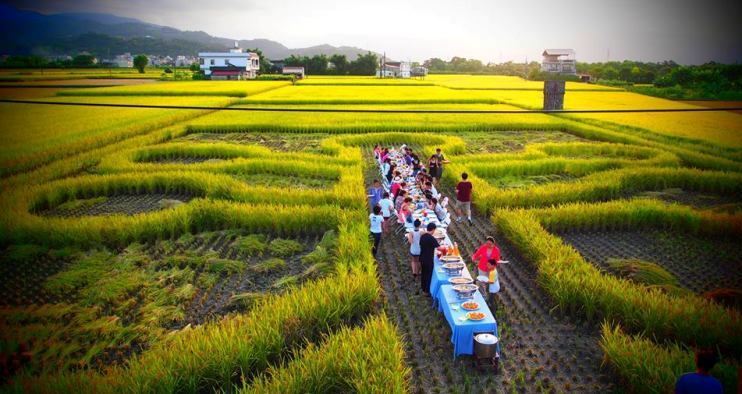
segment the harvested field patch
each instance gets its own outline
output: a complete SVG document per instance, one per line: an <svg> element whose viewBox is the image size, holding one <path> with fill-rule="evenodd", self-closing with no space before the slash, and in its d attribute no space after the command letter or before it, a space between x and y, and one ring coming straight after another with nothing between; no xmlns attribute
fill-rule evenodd
<svg viewBox="0 0 742 394"><path fill-rule="evenodd" d="M74 217L119 214L132 215L142 213L155 211L175 206L181 203L186 203L194 197L187 194L159 194L133 194L117 195L108 197L104 200L96 201L90 204L80 204L65 206L64 204L40 213L45 216Z"/></svg>
<svg viewBox="0 0 742 394"><path fill-rule="evenodd" d="M623 259L639 259L658 264L676 277L681 286L694 292L701 293L720 288L742 288L742 252L733 240L707 239L689 235L652 231L625 231L623 232L562 232L558 234L562 240L577 249L588 261L606 271L612 272L607 260L612 258Z"/></svg>

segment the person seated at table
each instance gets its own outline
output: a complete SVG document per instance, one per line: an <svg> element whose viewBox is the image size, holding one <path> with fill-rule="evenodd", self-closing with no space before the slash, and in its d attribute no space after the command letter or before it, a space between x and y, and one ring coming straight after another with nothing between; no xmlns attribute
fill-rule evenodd
<svg viewBox="0 0 742 394"><path fill-rule="evenodd" d="M387 158L385 158L382 163L381 166L381 173L385 178L390 169L391 165L391 159Z"/></svg>
<svg viewBox="0 0 742 394"><path fill-rule="evenodd" d="M381 213L384 219L383 229L386 234L388 231L388 222L392 215L396 215L396 211L394 209L394 205L392 201L388 192L384 192L382 200L380 200L379 205L381 208Z"/></svg>
<svg viewBox="0 0 742 394"><path fill-rule="evenodd" d="M405 197L400 207L399 211L406 223L412 223L414 207L412 204L412 198L408 197Z"/></svg>
<svg viewBox="0 0 742 394"><path fill-rule="evenodd" d="M382 151L381 148L379 144L375 144L373 151L374 157L377 161L380 161Z"/></svg>
<svg viewBox="0 0 742 394"><path fill-rule="evenodd" d="M419 172L416 175L416 182L419 186L420 185L424 184L425 180L427 177L426 169L424 168L420 168Z"/></svg>
<svg viewBox="0 0 742 394"><path fill-rule="evenodd" d="M386 162L386 158L387 160L389 157L389 150L388 148L384 148L381 154L381 158L380 159L382 163Z"/></svg>
<svg viewBox="0 0 742 394"><path fill-rule="evenodd" d="M412 161L411 166L413 170L412 175L415 178L422 168L418 154L412 153L411 154Z"/></svg>
<svg viewBox="0 0 742 394"><path fill-rule="evenodd" d="M406 152L404 157L405 163L406 165L411 166L413 162L412 154L412 150L408 148Z"/></svg>
<svg viewBox="0 0 742 394"><path fill-rule="evenodd" d="M403 203L404 199L408 194L404 187L403 188L404 183L402 184L401 184L393 198L394 206L397 211L399 211L402 203Z"/></svg>
<svg viewBox="0 0 742 394"><path fill-rule="evenodd" d="M496 296L500 289L499 277L497 269L499 266L499 260L491 259L486 263L489 271L488 276L488 296L487 301L493 313L497 311L497 303Z"/></svg>
<svg viewBox="0 0 742 394"><path fill-rule="evenodd" d="M433 235L436 229L435 223L429 223L426 228L427 231L420 237L420 257L419 257L421 265L421 288L424 295L430 296L430 287L434 266L434 255L436 250L440 245Z"/></svg>
<svg viewBox="0 0 742 394"><path fill-rule="evenodd" d="M488 276L489 272L488 261L493 260L500 261L500 249L496 246L494 238L491 236L486 236L486 242L478 248L476 252L472 256L472 261L478 264L478 274L481 276Z"/></svg>
<svg viewBox="0 0 742 394"><path fill-rule="evenodd" d="M389 170L386 176L387 181L391 183L393 179L394 175L394 173L396 170L396 164L392 163L391 163L389 167Z"/></svg>
<svg viewBox="0 0 742 394"><path fill-rule="evenodd" d="M440 222L442 222L446 219L447 215L448 214L446 210L441 204L438 199L434 197L434 198L430 199L429 202L429 208L434 211L436 216Z"/></svg>

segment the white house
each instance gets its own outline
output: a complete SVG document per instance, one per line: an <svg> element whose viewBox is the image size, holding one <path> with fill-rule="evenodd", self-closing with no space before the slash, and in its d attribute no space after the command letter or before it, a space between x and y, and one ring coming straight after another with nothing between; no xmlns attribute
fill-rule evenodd
<svg viewBox="0 0 742 394"><path fill-rule="evenodd" d="M295 75L296 79L303 79L305 76L305 71L304 67L287 66L283 66L282 69L282 74L285 75Z"/></svg>
<svg viewBox="0 0 742 394"><path fill-rule="evenodd" d="M379 69L376 74L377 77L390 78L411 78L411 66L410 62L387 62L389 61L380 63Z"/></svg>
<svg viewBox="0 0 742 394"><path fill-rule="evenodd" d="M252 79L256 78L260 68L259 55L254 52L244 52L235 41L235 47L228 52L199 52L199 62L200 68L206 76L212 79Z"/></svg>
<svg viewBox="0 0 742 394"><path fill-rule="evenodd" d="M543 57L541 68L541 72L548 72L553 73L575 75L576 73L576 68L575 51L572 49L547 49L542 53Z"/></svg>
<svg viewBox="0 0 742 394"><path fill-rule="evenodd" d="M133 58L131 54L127 52L123 54L115 56L113 63L118 67L127 67L129 68L133 67Z"/></svg>

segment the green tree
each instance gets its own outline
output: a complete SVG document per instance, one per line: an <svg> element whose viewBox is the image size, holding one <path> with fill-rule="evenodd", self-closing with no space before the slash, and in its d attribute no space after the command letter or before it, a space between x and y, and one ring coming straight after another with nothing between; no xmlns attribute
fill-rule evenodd
<svg viewBox="0 0 742 394"><path fill-rule="evenodd" d="M367 54L359 54L356 60L350 63L349 70L351 75L375 75L378 64L378 57L374 54L369 51Z"/></svg>
<svg viewBox="0 0 742 394"><path fill-rule="evenodd" d="M348 71L349 64L345 55L335 54L330 57L329 60L334 66L334 73L338 75L346 75Z"/></svg>
<svg viewBox="0 0 742 394"><path fill-rule="evenodd" d="M95 57L91 55L87 54L81 54L76 56L75 56L72 61L73 66L78 67L90 67L94 65L95 63Z"/></svg>
<svg viewBox="0 0 742 394"><path fill-rule="evenodd" d="M148 58L145 56L140 54L140 55L135 56L133 60L133 64L136 69L138 69L139 73L144 73L145 67L147 66L148 62Z"/></svg>

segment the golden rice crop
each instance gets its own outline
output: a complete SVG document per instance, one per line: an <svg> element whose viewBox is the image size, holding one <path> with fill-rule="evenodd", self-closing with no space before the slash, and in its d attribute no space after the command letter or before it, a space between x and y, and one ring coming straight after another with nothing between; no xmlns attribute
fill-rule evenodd
<svg viewBox="0 0 742 394"><path fill-rule="evenodd" d="M568 116L578 119L589 119L614 123L619 125L635 127L670 136L674 136L712 142L737 148L742 147L742 115L723 111L719 112L657 113L616 113L572 114ZM565 93L564 109L668 109L701 108L697 106L629 92L585 92L578 91ZM535 91L498 91L497 98L505 102L525 108L534 109L542 109L543 93Z"/></svg>
<svg viewBox="0 0 742 394"><path fill-rule="evenodd" d="M426 77L426 81L432 82L439 86L455 89L472 89L501 90L526 90L543 91L544 81L530 81L519 77L511 76L489 75L456 75L434 74ZM618 91L622 89L598 85L591 85L583 83L571 82L566 82L566 89L569 91L577 91L581 90L598 91Z"/></svg>
<svg viewBox="0 0 742 394"><path fill-rule="evenodd" d="M64 90L57 94L61 96L219 96L244 97L290 85L289 81L180 81L161 83L136 85L132 86L121 86Z"/></svg>
<svg viewBox="0 0 742 394"><path fill-rule="evenodd" d="M3 103L0 106L0 115L3 125L0 129L0 137L3 141L0 157L3 175L33 167L59 158L121 140L205 113L199 110L110 108L63 106ZM132 103L162 105L199 105L220 107L228 104L233 100L228 98L139 98L134 101L130 98L106 98L103 102L118 104L128 104ZM81 102L102 102L97 98L67 98L68 101Z"/></svg>

